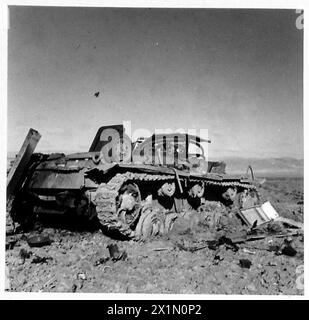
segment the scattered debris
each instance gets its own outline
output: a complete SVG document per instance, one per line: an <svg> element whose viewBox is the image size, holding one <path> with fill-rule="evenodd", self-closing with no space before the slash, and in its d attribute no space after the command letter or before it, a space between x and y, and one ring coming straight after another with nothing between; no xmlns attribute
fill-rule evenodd
<svg viewBox="0 0 309 320"><path fill-rule="evenodd" d="M194 252L208 247L210 245L206 244L208 245L198 246L200 247L194 246L185 246L181 243L177 242L175 245L181 250L190 252Z"/></svg>
<svg viewBox="0 0 309 320"><path fill-rule="evenodd" d="M295 220L290 219L282 217L279 217L275 220L278 221L279 221L286 225L290 226L291 227L301 229L302 229L303 231L304 227L303 223L295 221Z"/></svg>
<svg viewBox="0 0 309 320"><path fill-rule="evenodd" d="M214 265L218 265L220 261L223 261L224 259L224 257L220 256L222 255L216 254L215 255L213 259L213 263Z"/></svg>
<svg viewBox="0 0 309 320"><path fill-rule="evenodd" d="M254 251L252 251L246 248L243 248L243 252L245 253L252 254L253 255L257 253Z"/></svg>
<svg viewBox="0 0 309 320"><path fill-rule="evenodd" d="M46 282L45 283L43 286L44 289L46 287L56 280L56 277L54 276L52 277Z"/></svg>
<svg viewBox="0 0 309 320"><path fill-rule="evenodd" d="M217 250L219 246L219 245L218 241L214 240L210 240L209 242L208 240L208 248L211 250Z"/></svg>
<svg viewBox="0 0 309 320"><path fill-rule="evenodd" d="M78 273L77 276L77 278L84 281L85 280L87 279L86 274L81 272L82 273Z"/></svg>
<svg viewBox="0 0 309 320"><path fill-rule="evenodd" d="M18 241L18 239L14 237L7 237L6 240L6 250L12 250L14 248Z"/></svg>
<svg viewBox="0 0 309 320"><path fill-rule="evenodd" d="M47 263L49 259L50 260L53 260L53 258L48 256L46 257L42 257L35 255L31 262L32 263L36 264Z"/></svg>
<svg viewBox="0 0 309 320"><path fill-rule="evenodd" d="M51 240L48 236L42 235L36 235L27 238L27 242L30 247L41 247L49 245L53 242Z"/></svg>
<svg viewBox="0 0 309 320"><path fill-rule="evenodd" d="M268 249L268 251L278 253L280 252L280 246L278 245L270 245Z"/></svg>
<svg viewBox="0 0 309 320"><path fill-rule="evenodd" d="M245 209L240 210L239 214L240 216L247 225L251 227L252 225L258 226L265 223L275 219L279 217L279 215L270 203L269 200L261 205L255 206Z"/></svg>
<svg viewBox="0 0 309 320"><path fill-rule="evenodd" d="M232 239L226 236L221 236L219 239L215 240L211 240L207 241L207 247L212 250L217 250L221 245L225 245L226 249L230 249L235 252L239 251L239 247L234 243Z"/></svg>
<svg viewBox="0 0 309 320"><path fill-rule="evenodd" d="M250 268L252 264L252 262L250 260L246 259L240 259L239 262L240 267L242 268L246 268L250 269Z"/></svg>
<svg viewBox="0 0 309 320"><path fill-rule="evenodd" d="M293 257L294 256L297 254L297 250L292 246L293 239L292 238L289 238L285 239L282 245L281 253L285 255Z"/></svg>
<svg viewBox="0 0 309 320"><path fill-rule="evenodd" d="M110 255L112 261L126 260L127 259L127 255L126 251L119 251L117 244L108 244L107 247L109 251Z"/></svg>
<svg viewBox="0 0 309 320"><path fill-rule="evenodd" d="M266 224L265 231L266 233L272 235L286 233L286 230L281 222L276 220L272 220L274 221L271 221Z"/></svg>
<svg viewBox="0 0 309 320"><path fill-rule="evenodd" d="M154 248L153 251L166 251L172 249L170 248Z"/></svg>
<svg viewBox="0 0 309 320"><path fill-rule="evenodd" d="M239 231L241 232L236 232L227 234L226 237L227 238L230 240L227 240L233 244L236 244L246 242L248 239L248 233L245 231Z"/></svg>
<svg viewBox="0 0 309 320"><path fill-rule="evenodd" d="M27 258L28 260L31 257L32 253L30 250L29 253L26 249L22 248L19 253L19 255L22 261L23 264Z"/></svg>
<svg viewBox="0 0 309 320"><path fill-rule="evenodd" d="M94 266L98 266L99 265L104 264L111 259L108 257L104 257L102 258L101 258L95 261Z"/></svg>
<svg viewBox="0 0 309 320"><path fill-rule="evenodd" d="M223 245L224 244L227 250L228 249L229 249L235 252L236 252L240 249L239 248L231 239L231 238L225 236L221 236L218 241L219 245Z"/></svg>

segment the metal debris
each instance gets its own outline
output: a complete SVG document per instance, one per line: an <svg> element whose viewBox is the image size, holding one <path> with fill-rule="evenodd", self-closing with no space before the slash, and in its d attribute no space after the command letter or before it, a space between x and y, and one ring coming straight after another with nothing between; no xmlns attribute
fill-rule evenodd
<svg viewBox="0 0 309 320"><path fill-rule="evenodd" d="M41 137L39 132L31 128L28 133L19 152L16 157L7 177L7 200L13 195L15 191L20 185L22 179L21 178L25 171L26 171L32 155Z"/></svg>
<svg viewBox="0 0 309 320"><path fill-rule="evenodd" d="M36 235L27 238L27 242L30 247L42 247L48 245L49 245L53 242L51 240L48 236L42 235Z"/></svg>
<svg viewBox="0 0 309 320"><path fill-rule="evenodd" d="M253 206L252 207L240 210L239 214L240 216L246 224L250 227L254 225L258 226L276 219L279 218L279 214L277 212L270 203L269 200L261 205Z"/></svg>
<svg viewBox="0 0 309 320"><path fill-rule="evenodd" d="M290 227L297 228L303 230L304 228L304 227L303 223L295 221L295 220L290 219L282 217L279 217L275 220L278 221L279 221L286 225L288 225Z"/></svg>
<svg viewBox="0 0 309 320"><path fill-rule="evenodd" d="M153 251L167 251L171 249L172 248L154 248Z"/></svg>
<svg viewBox="0 0 309 320"><path fill-rule="evenodd" d="M49 259L50 260L53 260L53 258L48 256L46 257L42 257L35 255L31 262L31 263L36 264L47 263Z"/></svg>

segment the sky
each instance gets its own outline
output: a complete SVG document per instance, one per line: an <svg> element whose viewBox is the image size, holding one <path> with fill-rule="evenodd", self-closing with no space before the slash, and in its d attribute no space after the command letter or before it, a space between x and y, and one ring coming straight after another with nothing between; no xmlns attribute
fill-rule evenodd
<svg viewBox="0 0 309 320"><path fill-rule="evenodd" d="M88 150L97 131L100 126L131 121L131 131L144 128L151 132L160 129L208 129L208 135L212 142L208 151L211 158L230 157L288 157L303 158L303 30L296 28L297 13L293 10L165 9L32 7L21 7L9 6L8 54L8 151L18 151L30 127L39 131L43 135L35 151L49 152L54 151L71 152Z"/></svg>

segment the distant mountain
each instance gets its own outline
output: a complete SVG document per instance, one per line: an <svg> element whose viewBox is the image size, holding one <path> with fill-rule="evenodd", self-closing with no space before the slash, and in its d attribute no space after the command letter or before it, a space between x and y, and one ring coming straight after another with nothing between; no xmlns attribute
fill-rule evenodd
<svg viewBox="0 0 309 320"><path fill-rule="evenodd" d="M251 165L255 174L259 176L289 176L302 177L304 168L304 160L286 157L282 158L245 158L229 157L222 159L227 163L226 172L234 174L245 173L247 169L248 165Z"/></svg>

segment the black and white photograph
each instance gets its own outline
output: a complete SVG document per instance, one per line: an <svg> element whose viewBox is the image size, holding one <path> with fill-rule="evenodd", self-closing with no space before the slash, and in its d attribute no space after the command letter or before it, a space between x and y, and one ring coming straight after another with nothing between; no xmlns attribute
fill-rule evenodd
<svg viewBox="0 0 309 320"><path fill-rule="evenodd" d="M133 1L126 6L96 5L7 5L7 88L6 125L6 184L5 251L5 293L116 293L125 298L128 294L262 296L304 296L304 290L304 70L304 10L299 7L258 8L216 7L152 6L147 2L136 7Z"/></svg>

